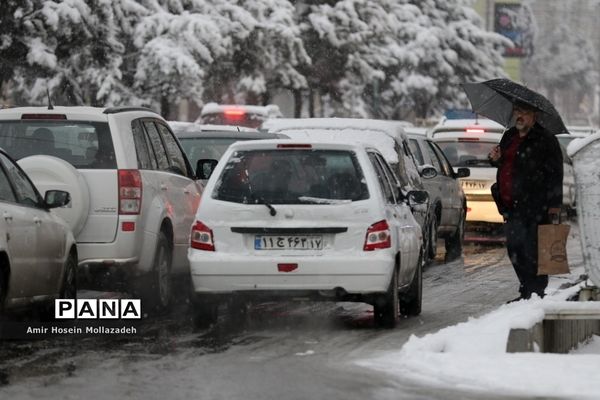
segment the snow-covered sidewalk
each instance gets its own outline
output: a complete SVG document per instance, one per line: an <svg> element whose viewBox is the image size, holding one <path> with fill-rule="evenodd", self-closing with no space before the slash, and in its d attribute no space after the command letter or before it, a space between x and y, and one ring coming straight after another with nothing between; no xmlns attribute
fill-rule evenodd
<svg viewBox="0 0 600 400"><path fill-rule="evenodd" d="M543 397L576 399L585 398L600 399L600 338L594 337L589 343L568 354L534 353L506 353L506 347L510 330L514 328L530 328L543 319L546 311L567 307L591 308L600 309L600 302L566 302L567 298L576 294L584 283L565 288L564 282L575 281L585 271L577 254L577 243L572 243L575 247L569 248L572 273L568 276L551 277L546 297L542 299L535 297L529 300L506 304L487 314L421 337L412 336L400 351L387 354L377 358L356 361L359 365L381 371L403 379L408 379L422 386L463 391L474 393L514 396L520 398ZM575 240L577 233L573 232Z"/></svg>

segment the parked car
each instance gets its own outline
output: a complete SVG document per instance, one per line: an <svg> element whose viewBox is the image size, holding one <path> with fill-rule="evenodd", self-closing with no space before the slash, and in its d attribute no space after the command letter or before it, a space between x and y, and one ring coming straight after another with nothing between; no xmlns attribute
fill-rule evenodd
<svg viewBox="0 0 600 400"><path fill-rule="evenodd" d="M411 128L407 128L409 142L419 170L429 167L435 168L437 174L423 177L423 183L427 191L436 216L432 231L437 233L431 236L443 238L445 242L446 260L451 260L461 257L464 237L467 206L466 197L460 183L459 178L467 178L471 171L467 168L460 168L455 172L443 152L436 143L419 131L413 132Z"/></svg>
<svg viewBox="0 0 600 400"><path fill-rule="evenodd" d="M397 323L399 311L406 315L417 315L421 312L422 290L422 236L420 227L412 215L409 207L428 201L425 191L404 192L395 187L392 170L381 154L375 148L349 143L297 141L286 139L239 142L231 145L210 177L192 229L189 256L194 292L194 314L197 325L205 325L214 321L217 315L218 304L228 302L234 313L240 302L234 299L296 298L300 297L324 300L365 302L374 305L374 317L377 324L392 327Z"/></svg>
<svg viewBox="0 0 600 400"><path fill-rule="evenodd" d="M0 146L12 153L42 193L51 188L63 189L72 195L71 207L55 209L69 223L77 241L80 275L89 287L107 287L131 291L142 300L144 310L162 309L168 306L171 299L171 280L174 275L188 276L190 267L186 257L190 230L202 190L195 179L191 165L165 120L149 109L124 107L108 108L76 107L31 107L0 110Z"/></svg>
<svg viewBox="0 0 600 400"><path fill-rule="evenodd" d="M259 131L252 128L223 125L203 125L195 123L170 121L168 122L173 130L192 165L196 165L199 160L204 159L210 159L219 160L229 146L237 141L269 139L273 139L280 138L281 135L277 135Z"/></svg>
<svg viewBox="0 0 600 400"><path fill-rule="evenodd" d="M201 111L200 117L195 121L201 124L230 125L243 126L253 128L259 128L267 120L273 118L279 118L283 116L278 106L273 104L264 106L246 105L218 104L212 102L204 105Z"/></svg>
<svg viewBox="0 0 600 400"><path fill-rule="evenodd" d="M43 198L23 169L2 150L0 150L0 217L0 315L5 311L28 306L35 302L48 301L54 298L76 298L76 277L78 257L78 250L71 230L64 220L50 210L65 206L70 202L69 193L59 190L47 190Z"/></svg>
<svg viewBox="0 0 600 400"><path fill-rule="evenodd" d="M284 134L296 140L329 140L343 143L350 141L368 144L378 149L392 168L399 186L406 193L412 190L425 190L421 177L422 174L436 173L432 168L422 170L420 175L414 160L404 129L410 125L403 121L396 121L369 119L343 118L310 118L288 119L283 118L266 121L263 128L274 133ZM417 221L422 228L424 240L424 248L429 249L425 254L425 260L427 264L436 255L436 231L434 227L435 211L430 204L420 204L414 206L412 211Z"/></svg>

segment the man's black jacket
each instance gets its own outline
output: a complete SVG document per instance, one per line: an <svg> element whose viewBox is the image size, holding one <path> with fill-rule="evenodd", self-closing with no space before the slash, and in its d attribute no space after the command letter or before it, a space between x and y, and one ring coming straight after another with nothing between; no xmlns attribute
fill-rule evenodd
<svg viewBox="0 0 600 400"><path fill-rule="evenodd" d="M555 136L536 123L531 129L517 150L512 169L512 207L506 207L501 201L499 190L500 186L497 182L492 191L493 196L500 212L505 215L514 215L540 223L548 222L548 208L559 208L562 204L563 159L559 143ZM501 155L505 153L513 138L519 132L513 127L505 132L500 142ZM500 166L502 162L502 157L495 165ZM498 181L500 168L498 168L496 180Z"/></svg>

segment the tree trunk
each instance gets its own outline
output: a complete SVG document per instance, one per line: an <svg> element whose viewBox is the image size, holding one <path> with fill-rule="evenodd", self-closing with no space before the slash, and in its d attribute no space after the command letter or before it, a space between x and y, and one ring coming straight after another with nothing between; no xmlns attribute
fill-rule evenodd
<svg viewBox="0 0 600 400"><path fill-rule="evenodd" d="M312 89L309 89L309 117L314 118L315 116L315 100L314 95L315 95Z"/></svg>
<svg viewBox="0 0 600 400"><path fill-rule="evenodd" d="M171 109L169 100L167 96L162 96L160 100L160 112L163 117L164 118L168 120L170 119L170 115Z"/></svg>
<svg viewBox="0 0 600 400"><path fill-rule="evenodd" d="M297 89L293 89L294 103L294 116L295 118L299 118L301 117L302 103L302 95L301 90Z"/></svg>

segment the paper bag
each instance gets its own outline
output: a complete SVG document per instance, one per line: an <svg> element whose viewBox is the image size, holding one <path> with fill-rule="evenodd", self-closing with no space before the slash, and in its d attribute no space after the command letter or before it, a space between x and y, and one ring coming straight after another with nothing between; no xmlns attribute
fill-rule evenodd
<svg viewBox="0 0 600 400"><path fill-rule="evenodd" d="M569 273L569 269L566 248L566 244L571 225L563 224L538 225L538 275L552 275Z"/></svg>

